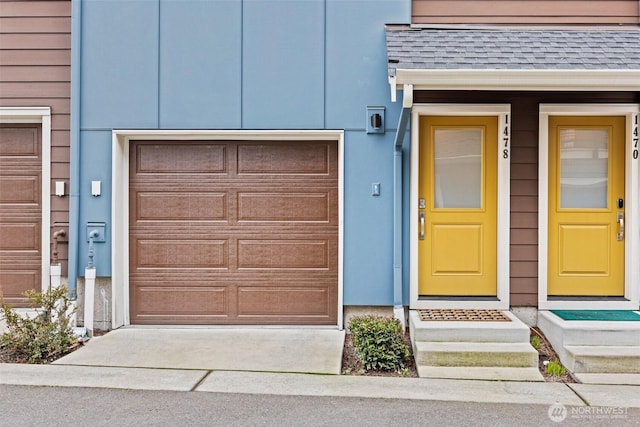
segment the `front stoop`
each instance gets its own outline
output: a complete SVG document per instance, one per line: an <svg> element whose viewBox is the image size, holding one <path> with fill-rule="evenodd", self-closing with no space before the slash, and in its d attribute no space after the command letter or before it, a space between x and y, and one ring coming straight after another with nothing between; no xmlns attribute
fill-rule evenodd
<svg viewBox="0 0 640 427"><path fill-rule="evenodd" d="M509 311L504 313L512 320L508 322L460 321L422 321L416 311L410 311L410 329L412 346L419 376L431 378L476 379L523 381L545 381L538 370L538 353L529 343L529 328Z"/></svg>
<svg viewBox="0 0 640 427"><path fill-rule="evenodd" d="M578 381L589 383L612 384L640 384L640 322L618 321L566 321L548 311L540 311L538 317L538 325L557 354L561 362L573 375Z"/></svg>

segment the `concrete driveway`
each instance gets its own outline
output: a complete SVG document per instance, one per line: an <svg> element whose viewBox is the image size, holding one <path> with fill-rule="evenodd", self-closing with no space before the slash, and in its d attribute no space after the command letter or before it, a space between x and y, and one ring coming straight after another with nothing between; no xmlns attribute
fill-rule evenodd
<svg viewBox="0 0 640 427"><path fill-rule="evenodd" d="M92 339L82 348L54 362L59 365L148 368L272 372L328 374L340 374L342 354L345 332L337 330L308 328L288 329L284 328L190 329L122 328Z"/></svg>

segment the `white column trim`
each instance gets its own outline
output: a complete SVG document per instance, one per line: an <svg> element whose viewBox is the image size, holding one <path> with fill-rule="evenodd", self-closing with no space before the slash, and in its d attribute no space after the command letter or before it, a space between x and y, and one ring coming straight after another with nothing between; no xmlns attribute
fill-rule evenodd
<svg viewBox="0 0 640 427"><path fill-rule="evenodd" d="M414 104L412 114L411 134L410 209L409 217L410 225L410 308L414 309L437 308L500 309L509 309L510 295L510 271L509 267L510 255L510 172L511 150L510 138L511 108L510 104ZM457 298L452 300L436 299L420 299L418 292L418 228L418 188L419 144L419 118L426 115L453 116L498 116L498 143L497 208L497 301L482 301L472 298L465 300ZM506 148L503 138L503 132L506 127L508 139ZM509 150L507 159L503 157L503 149Z"/></svg>
<svg viewBox="0 0 640 427"><path fill-rule="evenodd" d="M538 228L539 234L538 257L538 309L637 309L640 303L640 263L636 260L640 259L640 187L639 160L633 160L633 137L634 123L640 112L640 104L541 104L539 108L539 170L538 205L539 219ZM610 115L625 116L627 124L625 146L625 251L625 282L624 301L603 300L599 301L549 300L547 293L548 269L548 192L548 121L550 116L595 116L598 115Z"/></svg>

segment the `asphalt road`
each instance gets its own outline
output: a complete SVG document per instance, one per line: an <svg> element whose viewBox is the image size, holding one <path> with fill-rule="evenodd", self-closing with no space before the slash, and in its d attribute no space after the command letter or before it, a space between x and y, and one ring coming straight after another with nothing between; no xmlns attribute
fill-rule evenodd
<svg viewBox="0 0 640 427"><path fill-rule="evenodd" d="M15 426L119 426L317 426L546 426L584 426L588 425L613 426L640 425L640 409L612 408L567 408L566 418L558 423L551 420L548 406L536 405L494 404L479 403L326 397L251 395L222 393L147 391L104 389L14 386L0 385L0 425L4 427Z"/></svg>

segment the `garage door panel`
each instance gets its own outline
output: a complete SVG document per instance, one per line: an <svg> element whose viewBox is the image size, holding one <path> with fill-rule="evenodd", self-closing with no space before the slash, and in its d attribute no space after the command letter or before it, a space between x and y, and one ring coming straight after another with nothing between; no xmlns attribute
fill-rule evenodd
<svg viewBox="0 0 640 427"><path fill-rule="evenodd" d="M330 202L331 198L328 192L296 193L275 192L271 193L242 192L238 194L238 221L247 221L316 222L330 223L331 218L331 209Z"/></svg>
<svg viewBox="0 0 640 427"><path fill-rule="evenodd" d="M175 316L194 317L220 316L225 317L228 310L228 290L226 286L191 286L193 285L160 287L151 285L138 287L136 291L138 295L134 300L139 301L136 311L137 316L144 317L154 316L158 318Z"/></svg>
<svg viewBox="0 0 640 427"><path fill-rule="evenodd" d="M5 126L0 127L0 160L8 160L12 158L18 158L35 160L39 162L40 156L40 142L39 127L33 126Z"/></svg>
<svg viewBox="0 0 640 427"><path fill-rule="evenodd" d="M133 262L134 270L161 269L165 270L180 269L228 269L228 240L203 240L164 239L158 238L146 239L140 238L132 241L135 248Z"/></svg>
<svg viewBox="0 0 640 427"><path fill-rule="evenodd" d="M238 316L327 316L331 295L329 283L323 286L314 284L306 287L297 286L259 287L243 286L238 289Z"/></svg>
<svg viewBox="0 0 640 427"><path fill-rule="evenodd" d="M135 155L130 164L134 168L133 172L141 179L146 175L179 174L223 174L228 172L228 153L226 144L214 144L192 143L183 142L177 143L158 142L141 144L136 145Z"/></svg>
<svg viewBox="0 0 640 427"><path fill-rule="evenodd" d="M158 324L335 324L337 320L338 256L338 199L337 146L336 142L232 142L210 143L165 141L161 143L131 142L130 160L138 165L130 169L130 273L131 323ZM212 166L210 170L198 159L208 154L209 145L218 153L207 160ZM153 146L153 150L141 149L145 145ZM150 161L137 157L152 156ZM176 154L186 147L186 153Z"/></svg>
<svg viewBox="0 0 640 427"><path fill-rule="evenodd" d="M0 251L21 251L22 253L29 252L36 255L40 250L40 227L39 223L17 223L5 222L0 224ZM9 254L4 255L9 257Z"/></svg>
<svg viewBox="0 0 640 427"><path fill-rule="evenodd" d="M40 288L40 265L21 265L23 266L10 265L0 266L0 283L2 286L0 289L4 301L13 305L26 305L29 301L23 294L29 290Z"/></svg>
<svg viewBox="0 0 640 427"><path fill-rule="evenodd" d="M242 239L238 241L238 270L254 269L259 270L320 270L329 271L331 267L331 257L334 253L330 239L309 239L300 238L296 239Z"/></svg>
<svg viewBox="0 0 640 427"><path fill-rule="evenodd" d="M136 221L224 221L228 221L228 196L226 192L172 192L150 191L135 191L135 202Z"/></svg>
<svg viewBox="0 0 640 427"><path fill-rule="evenodd" d="M265 174L270 176L281 175L287 176L292 175L329 175L335 165L332 161L333 157L331 153L334 144L324 142L312 144L307 143L291 142L277 143L272 142L263 144L258 143L240 144L238 148L237 163L238 174Z"/></svg>
<svg viewBox="0 0 640 427"><path fill-rule="evenodd" d="M17 205L21 209L28 208L39 209L40 191L40 185L41 177L37 175L18 176L17 174L8 175L6 170L0 177L0 208L10 207L6 205Z"/></svg>

